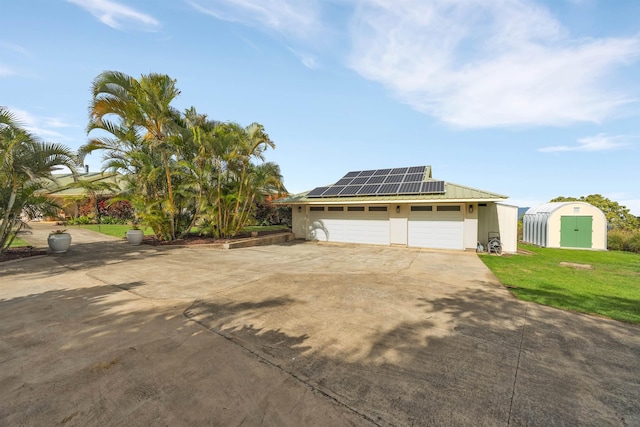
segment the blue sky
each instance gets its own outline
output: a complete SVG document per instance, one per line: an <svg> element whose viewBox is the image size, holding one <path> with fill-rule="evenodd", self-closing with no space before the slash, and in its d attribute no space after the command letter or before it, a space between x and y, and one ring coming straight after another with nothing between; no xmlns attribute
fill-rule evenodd
<svg viewBox="0 0 640 427"><path fill-rule="evenodd" d="M24 0L4 2L0 19L0 104L9 107L42 139L63 143L74 149L84 143L91 82L103 70L118 70L136 77L151 72L165 73L176 79L182 93L174 105L181 110L192 106L216 120L263 124L277 146L266 158L280 164L287 188L294 193L337 181L346 171L431 164L435 178L508 195L510 204L529 207L557 196L577 196L599 193L629 207L635 215L640 215L639 155L640 37L640 1L624 0L219 0ZM95 153L87 161L92 170L100 170L101 156Z"/></svg>

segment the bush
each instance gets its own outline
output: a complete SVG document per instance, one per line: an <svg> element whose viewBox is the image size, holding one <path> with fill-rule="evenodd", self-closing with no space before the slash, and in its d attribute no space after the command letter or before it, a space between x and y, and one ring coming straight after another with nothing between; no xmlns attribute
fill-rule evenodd
<svg viewBox="0 0 640 427"><path fill-rule="evenodd" d="M640 253L640 230L635 230L631 231L627 230L615 229L608 232L608 249L613 250Z"/></svg>
<svg viewBox="0 0 640 427"><path fill-rule="evenodd" d="M82 215L75 218L73 218L69 219L65 222L70 225L82 225L91 224L94 222L92 218L86 215Z"/></svg>

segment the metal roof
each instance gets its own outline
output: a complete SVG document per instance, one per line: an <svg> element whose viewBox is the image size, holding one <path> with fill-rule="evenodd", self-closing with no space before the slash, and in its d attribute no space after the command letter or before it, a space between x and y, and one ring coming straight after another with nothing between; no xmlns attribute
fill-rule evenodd
<svg viewBox="0 0 640 427"><path fill-rule="evenodd" d="M72 173L66 174L53 174L53 182L47 183L48 191L45 192L48 196L59 197L80 196L86 194L86 189L73 186L74 180ZM92 172L84 174L77 174L77 181L84 181L97 182L104 181L118 184L122 184L121 175L111 172Z"/></svg>
<svg viewBox="0 0 640 427"><path fill-rule="evenodd" d="M486 202L503 200L509 198L507 196L453 183L445 182L445 192L440 194L401 195L387 196L371 196L337 197L311 198L306 197L309 191L279 199L272 201L276 204L352 204L371 203L418 202Z"/></svg>
<svg viewBox="0 0 640 427"><path fill-rule="evenodd" d="M575 204L579 204L591 206L588 203L579 201L569 201L565 202L550 202L538 205L539 206L532 207L527 210L524 215L546 214L549 215L558 209L566 205Z"/></svg>

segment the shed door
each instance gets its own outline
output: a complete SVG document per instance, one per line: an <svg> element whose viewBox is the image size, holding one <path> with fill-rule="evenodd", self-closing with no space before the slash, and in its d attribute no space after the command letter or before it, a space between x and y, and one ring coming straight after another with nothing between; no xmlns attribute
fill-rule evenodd
<svg viewBox="0 0 640 427"><path fill-rule="evenodd" d="M592 224L593 218L590 216L561 216L561 232L560 247L586 248L592 248Z"/></svg>
<svg viewBox="0 0 640 427"><path fill-rule="evenodd" d="M447 249L464 249L463 234L463 218L461 210L453 211L447 211L439 210L434 206L431 211L421 210L416 210L415 206L410 212L408 224L408 246L415 247Z"/></svg>

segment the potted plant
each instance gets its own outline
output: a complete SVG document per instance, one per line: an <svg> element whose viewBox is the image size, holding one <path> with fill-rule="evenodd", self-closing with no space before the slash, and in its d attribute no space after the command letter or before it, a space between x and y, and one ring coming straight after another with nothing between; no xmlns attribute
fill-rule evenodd
<svg viewBox="0 0 640 427"><path fill-rule="evenodd" d="M141 244L143 240L144 236L143 230L140 229L137 219L132 224L131 229L125 233L126 238L129 244L136 246Z"/></svg>
<svg viewBox="0 0 640 427"><path fill-rule="evenodd" d="M48 243L50 250L54 253L65 253L69 249L71 241L71 234L67 233L65 229L59 229L51 232L48 237Z"/></svg>

